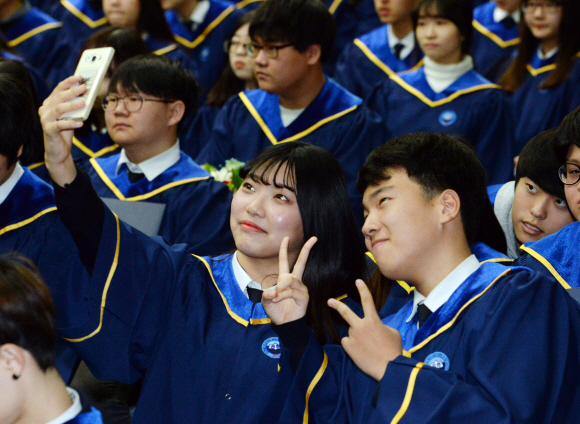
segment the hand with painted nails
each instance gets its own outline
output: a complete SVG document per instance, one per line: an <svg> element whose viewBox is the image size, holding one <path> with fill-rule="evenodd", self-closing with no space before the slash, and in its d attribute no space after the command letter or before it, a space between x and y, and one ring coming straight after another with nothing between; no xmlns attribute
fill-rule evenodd
<svg viewBox="0 0 580 424"><path fill-rule="evenodd" d="M61 120L60 118L64 113L81 109L85 103L83 99L72 100L86 92L86 85L80 83L83 76L74 76L66 79L59 84L39 109L39 113L44 135L45 158L46 166L52 179L61 186L73 181L76 176L76 171L71 152L72 141L74 133L74 129L82 127L83 122L72 120Z"/></svg>
<svg viewBox="0 0 580 424"><path fill-rule="evenodd" d="M262 304L266 313L274 324L278 325L299 319L305 316L309 299L308 290L302 281L303 276L309 254L312 248L317 241L316 237L312 237L305 243L293 268L291 273L287 255L289 238L285 237L281 243L279 255L279 273L276 287L270 290L264 290L262 297Z"/></svg>
<svg viewBox="0 0 580 424"><path fill-rule="evenodd" d="M389 362L402 354L402 340L399 332L383 324L376 310L370 291L362 280L357 280L356 284L360 294L364 314L364 318L360 318L345 304L335 299L328 299L328 305L339 312L342 317L350 325L348 337L342 338L341 344L354 363L364 372L379 382L382 378Z"/></svg>

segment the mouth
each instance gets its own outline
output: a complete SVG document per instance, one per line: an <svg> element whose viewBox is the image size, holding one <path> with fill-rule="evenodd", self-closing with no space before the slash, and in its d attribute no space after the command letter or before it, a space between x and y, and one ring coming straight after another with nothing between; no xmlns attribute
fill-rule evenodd
<svg viewBox="0 0 580 424"><path fill-rule="evenodd" d="M379 245L389 240L386 237L385 239L381 239L373 240L371 244L371 250L373 250Z"/></svg>
<svg viewBox="0 0 580 424"><path fill-rule="evenodd" d="M522 221L522 227L523 231L530 235L536 236L542 234L543 232L540 228L528 222Z"/></svg>
<svg viewBox="0 0 580 424"><path fill-rule="evenodd" d="M378 11L379 16L384 17L388 16L390 13L390 9L386 8L380 8Z"/></svg>
<svg viewBox="0 0 580 424"><path fill-rule="evenodd" d="M269 75L263 72L256 72L256 79L261 80L266 79L268 76Z"/></svg>
<svg viewBox="0 0 580 424"><path fill-rule="evenodd" d="M261 233L266 233L266 231L262 228L253 222L244 220L245 221L241 221L240 226L243 230L250 232Z"/></svg>
<svg viewBox="0 0 580 424"><path fill-rule="evenodd" d="M430 43L423 45L424 50L425 49L434 49L438 47L438 44Z"/></svg>
<svg viewBox="0 0 580 424"><path fill-rule="evenodd" d="M240 69L245 67L245 63L241 61L236 61L234 64L234 65L236 69Z"/></svg>

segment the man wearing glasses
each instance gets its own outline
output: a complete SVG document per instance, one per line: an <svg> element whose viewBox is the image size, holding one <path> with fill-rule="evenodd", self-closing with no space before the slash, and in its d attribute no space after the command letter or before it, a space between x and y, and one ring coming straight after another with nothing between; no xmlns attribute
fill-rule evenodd
<svg viewBox="0 0 580 424"><path fill-rule="evenodd" d="M117 68L111 79L108 93L102 101L108 133L113 141L122 147L121 152L106 158L93 159L80 165L89 175L96 190L100 197L132 201L162 203L166 205L158 233L171 243L187 243L191 252L217 254L226 252L234 246L229 223L229 213L231 194L225 184L217 182L188 156L180 150L177 134L184 117L195 112L197 101L197 86L193 76L177 64L162 56L144 55L130 59Z"/></svg>
<svg viewBox="0 0 580 424"><path fill-rule="evenodd" d="M233 157L243 161L253 158L265 148L273 144L300 139L323 148L333 153L344 169L354 210L358 221L362 226L361 199L355 188L356 173L369 153L388 139L385 126L379 117L364 106L361 99L353 95L324 75L323 64L329 57L336 37L336 25L327 8L318 0L266 0L255 12L249 31L252 43L246 47L248 54L254 58L254 70L260 89L240 94L230 99L216 117L211 139L196 159L197 163L223 164L225 160Z"/></svg>
<svg viewBox="0 0 580 424"><path fill-rule="evenodd" d="M524 244L521 248L526 253L513 264L526 266L542 273L552 275L567 289L580 287L580 259L577 254L578 242L580 238L580 187L580 108L577 108L563 120L556 133L555 148L559 161L564 164L559 168L559 177L563 184L567 203L570 210L576 221L557 232L538 241Z"/></svg>

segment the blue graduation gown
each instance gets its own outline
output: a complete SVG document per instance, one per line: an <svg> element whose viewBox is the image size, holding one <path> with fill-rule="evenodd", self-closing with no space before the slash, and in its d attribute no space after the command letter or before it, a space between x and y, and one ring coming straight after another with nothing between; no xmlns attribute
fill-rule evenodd
<svg viewBox="0 0 580 424"><path fill-rule="evenodd" d="M211 137L213 125L220 108L203 104L197 111L193 117L188 117L184 122L179 135L180 145L181 150L193 158L199 155Z"/></svg>
<svg viewBox="0 0 580 424"><path fill-rule="evenodd" d="M424 56L416 42L413 51L404 59L397 59L388 45L387 25L384 25L356 39L347 45L340 56L337 63L336 81L352 93L362 98L366 99L378 83L388 78L391 74L408 70L416 66Z"/></svg>
<svg viewBox="0 0 580 424"><path fill-rule="evenodd" d="M519 248L526 253L516 260L514 264L527 267L548 276L553 276L565 289L580 287L580 260L578 253L578 243L580 239L580 222L576 221L568 225L557 232L541 239L537 241L526 243Z"/></svg>
<svg viewBox="0 0 580 424"><path fill-rule="evenodd" d="M52 9L50 14L63 23L63 30L66 34L66 38L71 42L71 50L76 53L80 52L82 43L92 34L105 26L107 21L102 10L101 3L99 3L99 8L93 8L87 0L60 0L60 2L55 4ZM72 69L70 69L71 74L75 69L77 63L71 63ZM78 59L75 56L74 60Z"/></svg>
<svg viewBox="0 0 580 424"><path fill-rule="evenodd" d="M9 195L0 206L0 253L11 251L16 251L24 255L37 265L40 273L47 284L51 287L51 272L46 267L42 266L40 258L44 255L49 254L53 263L57 263L71 275L81 278L86 271L80 262L73 259L79 256L74 242L58 219L52 186L43 181L28 169L24 167L24 173ZM76 355L65 346L62 341L58 339L56 349L56 362L57 368L65 382L71 380L76 361Z"/></svg>
<svg viewBox="0 0 580 424"><path fill-rule="evenodd" d="M80 161L110 155L118 151L119 146L112 141L108 133L100 134L96 132L91 132L86 136L78 136L73 137L71 152L72 157L76 161Z"/></svg>
<svg viewBox="0 0 580 424"><path fill-rule="evenodd" d="M517 25L512 28L507 28L501 23L494 21L493 16L496 4L493 0L474 9L473 20L473 39L471 51L475 69L485 77L493 81L498 81L502 74L507 69L507 64L514 54L520 42L518 26Z"/></svg>
<svg viewBox="0 0 580 424"><path fill-rule="evenodd" d="M219 0L210 0L210 7L203 23L198 26L194 32L181 23L177 13L171 10L165 12L166 19L176 39L182 46L185 52L191 56L197 69L194 75L200 86L202 92L201 101L217 81L228 61L228 55L224 52L223 43L230 37L234 27L242 15L242 11L237 9L235 5Z"/></svg>
<svg viewBox="0 0 580 424"><path fill-rule="evenodd" d="M47 83L44 77L33 67L26 61L21 57L6 51L0 51L0 57L4 59L11 60L15 60L21 62L26 68L30 74L34 84L36 91L37 96L40 104L47 98L50 93L49 92Z"/></svg>
<svg viewBox="0 0 580 424"><path fill-rule="evenodd" d="M1 27L8 41L8 45L24 58L44 76L51 90L62 80L67 68L71 53L70 47L67 43L62 28L63 24L40 10L32 8L27 14L8 25Z"/></svg>
<svg viewBox="0 0 580 424"><path fill-rule="evenodd" d="M383 25L378 16L375 9L373 0L361 0L356 3L355 9L357 20L357 28L355 34L357 37L367 33Z"/></svg>
<svg viewBox="0 0 580 424"><path fill-rule="evenodd" d="M319 94L289 127L284 127L281 121L278 96L259 89L243 93L229 100L216 117L211 140L196 159L197 164L209 163L215 165L222 165L229 157L245 161L252 159L268 146L289 141L301 140L318 146L332 153L341 165L345 173L349 194L357 222L362 227L361 196L356 189L355 183L357 174L370 152L388 140L386 128L378 116L363 105L361 99L353 95L327 77L325 85Z"/></svg>
<svg viewBox="0 0 580 424"><path fill-rule="evenodd" d="M125 225L107 210L94 272L90 281L76 280L68 276L58 279L60 286L53 297L59 316L58 329L99 379L133 382L147 371L133 420L134 423L182 423L194 420L199 423L255 423L268 398L278 373L279 342L271 327L261 304L254 304L243 295L234 276L230 257L204 258L187 254L181 245L170 247L158 238L152 239ZM64 271L53 265L56 275Z"/></svg>
<svg viewBox="0 0 580 424"><path fill-rule="evenodd" d="M580 375L580 309L557 283L523 268L507 268L497 263L485 263L457 289L446 303L431 315L420 329L416 329L417 315L410 323L406 322L413 306L411 301L396 314L384 319L384 323L398 330L403 338L403 354L390 362L380 384L357 368L340 346L327 346L323 349L312 338L299 369L279 423L297 422L298 418L313 423L410 423L437 422L502 423L523 422L546 423L574 422L580 412L580 395L578 391L578 379Z"/></svg>
<svg viewBox="0 0 580 424"><path fill-rule="evenodd" d="M197 66L193 59L176 43L167 43L167 42L155 39L149 36L145 41L147 46L149 47L154 54L165 56L173 61L180 63L181 67L190 70L194 75L198 74Z"/></svg>
<svg viewBox="0 0 580 424"><path fill-rule="evenodd" d="M576 56L571 66L569 78L554 88L543 89L539 88L555 68L556 55L549 59L540 60L536 53L532 61L527 67L527 74L522 84L512 96L512 100L516 125L515 130L515 145L516 153L519 154L527 142L542 131L557 127L565 116L580 105L580 67L579 63L580 51Z"/></svg>
<svg viewBox="0 0 580 424"><path fill-rule="evenodd" d="M392 136L396 136L417 131L444 133L461 136L474 147L485 168L489 184L496 184L506 182L511 178L513 165L511 140L513 135L509 104L500 86L492 84L473 70L469 71L440 93L435 93L428 84L423 66L416 70L397 75L391 75L389 79L376 86L368 101L369 107L377 111L384 120Z"/></svg>
<svg viewBox="0 0 580 424"><path fill-rule="evenodd" d="M127 172L123 170L116 174L116 168L120 153L104 158L94 158L78 165L86 170L98 195L105 198L114 198L130 201L146 201L165 204L166 207L158 234L171 243L186 243L190 252L218 255L230 251L234 246L229 223L232 194L224 183L217 182L188 156L181 151L180 160L152 181L143 178L135 183L129 181Z"/></svg>

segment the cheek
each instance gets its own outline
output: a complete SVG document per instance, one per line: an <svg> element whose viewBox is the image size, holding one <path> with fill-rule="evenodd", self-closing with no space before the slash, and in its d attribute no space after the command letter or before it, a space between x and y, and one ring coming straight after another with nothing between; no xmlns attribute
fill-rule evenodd
<svg viewBox="0 0 580 424"><path fill-rule="evenodd" d="M301 242L303 238L303 231L301 219L299 213L291 212L285 212L287 213L278 214L275 219L273 223L274 227L279 229L282 234L282 237L287 235L291 237L291 241Z"/></svg>

